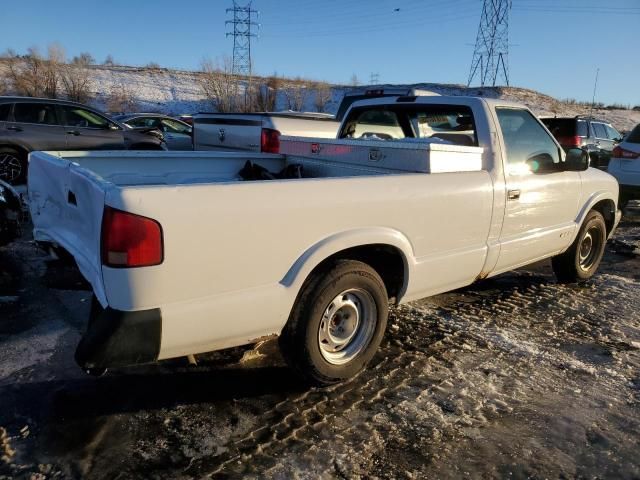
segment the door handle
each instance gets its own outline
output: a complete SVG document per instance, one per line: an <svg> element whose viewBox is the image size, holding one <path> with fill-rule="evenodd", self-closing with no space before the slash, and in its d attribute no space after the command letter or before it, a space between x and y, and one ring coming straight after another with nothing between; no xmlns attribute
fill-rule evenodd
<svg viewBox="0 0 640 480"><path fill-rule="evenodd" d="M511 200L516 200L520 198L521 192L520 190L508 190L508 199Z"/></svg>
<svg viewBox="0 0 640 480"><path fill-rule="evenodd" d="M8 126L7 129L8 130L19 132L23 131L23 129L21 127L17 126Z"/></svg>
<svg viewBox="0 0 640 480"><path fill-rule="evenodd" d="M66 133L70 135L79 136L80 134L80 132L76 130L71 130L73 131L67 131Z"/></svg>

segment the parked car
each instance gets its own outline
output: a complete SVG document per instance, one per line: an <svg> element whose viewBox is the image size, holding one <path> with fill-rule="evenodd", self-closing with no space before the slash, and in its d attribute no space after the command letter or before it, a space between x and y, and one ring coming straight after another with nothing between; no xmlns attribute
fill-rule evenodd
<svg viewBox="0 0 640 480"><path fill-rule="evenodd" d="M595 275L608 240L620 220L617 180L605 172L589 167L586 152L576 148L566 153L528 108L500 100L469 97L410 97L355 102L343 120L340 132L387 132L393 122L399 141L370 137L331 139L281 138L281 155L249 152L168 152L160 158L156 153L72 152L59 158L40 151L32 155L29 189L35 241L54 243L69 251L92 287L97 301L76 352L76 361L88 371L190 355L250 343L278 334L286 362L314 384L329 384L354 376L372 359L383 337L390 303L402 303L458 288L549 257L560 282L582 282ZM390 112L396 121L375 122L364 111Z"/></svg>
<svg viewBox="0 0 640 480"><path fill-rule="evenodd" d="M377 88L379 89L356 90L346 93L341 101L335 116L327 113L303 112L221 113L200 113L194 116L193 123L194 127L193 144L195 150L237 150L270 153L277 153L279 149L279 137L284 136L297 136L321 138L335 138L343 116L353 103L364 99L396 97L406 95L437 95L431 92L415 89L389 88Z"/></svg>
<svg viewBox="0 0 640 480"><path fill-rule="evenodd" d="M133 128L156 128L162 132L169 150L193 150L192 137L192 127L186 123L171 117L165 115L141 113L128 114L115 116L114 118L124 124Z"/></svg>
<svg viewBox="0 0 640 480"><path fill-rule="evenodd" d="M147 129L129 129L95 109L81 104L68 101L22 97L0 97L0 179L15 184L26 180L29 153L36 150L114 150L119 149L142 150L156 150L167 149L160 135L150 135Z"/></svg>
<svg viewBox="0 0 640 480"><path fill-rule="evenodd" d="M616 144L622 140L622 134L615 129L610 123L587 116L578 116L574 117L564 117L542 118L542 121L556 138L565 150L573 148L583 148L588 152L592 166L606 171L613 150Z"/></svg>
<svg viewBox="0 0 640 480"><path fill-rule="evenodd" d="M18 237L20 230L20 222L22 218L22 201L19 193L15 190L6 182L0 180L0 246L6 245Z"/></svg>
<svg viewBox="0 0 640 480"><path fill-rule="evenodd" d="M613 149L612 158L607 171L614 176L618 181L620 185L620 204L625 205L629 200L640 199L640 123L623 139L623 141Z"/></svg>

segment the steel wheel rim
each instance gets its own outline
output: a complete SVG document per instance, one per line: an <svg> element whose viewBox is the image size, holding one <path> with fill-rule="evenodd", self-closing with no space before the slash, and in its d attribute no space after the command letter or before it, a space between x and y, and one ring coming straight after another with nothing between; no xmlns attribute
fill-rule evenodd
<svg viewBox="0 0 640 480"><path fill-rule="evenodd" d="M377 306L374 299L370 293L361 289L350 289L342 292L331 300L323 313L318 330L318 341L320 352L326 361L334 365L342 365L351 361L365 350L372 340L377 324Z"/></svg>
<svg viewBox="0 0 640 480"><path fill-rule="evenodd" d="M580 243L578 250L578 258L579 266L583 271L587 271L591 269L597 260L603 242L601 229L596 224L587 230Z"/></svg>
<svg viewBox="0 0 640 480"><path fill-rule="evenodd" d="M13 155L8 153L0 153L0 179L10 182L14 181L19 178L22 172L22 165L19 159Z"/></svg>

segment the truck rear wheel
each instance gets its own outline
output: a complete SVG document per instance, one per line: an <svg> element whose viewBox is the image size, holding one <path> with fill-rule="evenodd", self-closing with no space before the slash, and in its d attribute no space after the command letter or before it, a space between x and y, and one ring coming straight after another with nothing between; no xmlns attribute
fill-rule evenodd
<svg viewBox="0 0 640 480"><path fill-rule="evenodd" d="M606 225L603 217L600 212L592 210L587 215L574 242L567 251L552 258L552 266L559 283L569 283L586 281L595 274L603 256L607 237Z"/></svg>
<svg viewBox="0 0 640 480"><path fill-rule="evenodd" d="M385 332L388 313L388 297L384 283L376 271L365 263L351 260L339 260L329 267L314 273L304 284L280 338L280 344L283 355L288 364L310 382L317 385L329 385L352 377L362 370L375 354Z"/></svg>

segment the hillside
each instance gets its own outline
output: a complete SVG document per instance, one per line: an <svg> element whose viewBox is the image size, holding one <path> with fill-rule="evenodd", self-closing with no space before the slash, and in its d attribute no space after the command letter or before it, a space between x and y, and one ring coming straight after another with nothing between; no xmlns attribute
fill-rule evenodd
<svg viewBox="0 0 640 480"><path fill-rule="evenodd" d="M211 102L206 99L200 88L198 81L199 72L120 66L96 66L90 66L90 90L95 99L92 103L99 108L105 108L108 97L115 92L125 89L132 97L140 110L175 114L194 113L200 111L211 111L213 107ZM589 113L589 107L563 102L544 94L529 89L512 87L479 88L475 87L469 88L459 85L420 83L408 85L392 85L418 88L445 95L481 95L492 98L500 98L525 104L539 116L571 116ZM616 109L595 109L593 115L609 120L617 129L625 131L630 129L640 122L640 111ZM335 84L332 88L332 98L326 108L328 112L335 113L343 93L353 87ZM288 107L284 92L280 92L277 98L276 110L284 110ZM314 95L311 90L307 95L304 110L315 111L313 104Z"/></svg>

